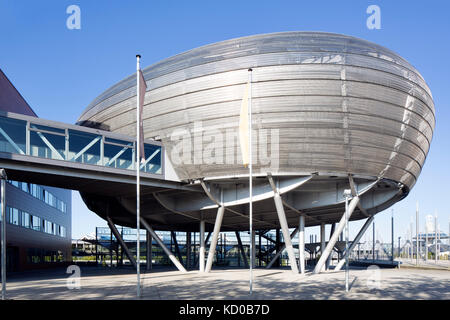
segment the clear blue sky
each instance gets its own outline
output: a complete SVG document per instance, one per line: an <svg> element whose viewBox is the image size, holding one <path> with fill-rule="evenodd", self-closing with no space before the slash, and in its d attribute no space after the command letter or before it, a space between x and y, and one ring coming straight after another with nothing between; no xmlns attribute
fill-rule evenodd
<svg viewBox="0 0 450 320"><path fill-rule="evenodd" d="M426 214L437 212L440 225L447 233L450 216L448 206L450 175L448 167L450 155L450 112L448 106L450 102L449 80L450 68L449 14L450 5L449 1L272 1L117 1L93 0L73 1L37 1L5 0L0 2L0 67L40 117L70 123L74 123L85 108L98 94L135 71L135 53L141 53L144 67L170 56L199 46L236 37L262 33L297 30L327 31L355 36L380 44L400 54L419 70L431 89L435 101L437 123L429 155L418 182L408 197L393 207L396 221L396 236L403 236L415 211L416 200L420 205L420 223L423 228ZM73 192L73 238L93 232L96 225L106 225L103 221L85 207L77 192ZM81 30L66 29L66 8L73 3L81 7ZM369 30L366 26L366 9L371 3L381 7L381 30ZM390 238L390 209L376 216L376 225L384 241ZM351 235L359 227L361 223L351 223Z"/></svg>

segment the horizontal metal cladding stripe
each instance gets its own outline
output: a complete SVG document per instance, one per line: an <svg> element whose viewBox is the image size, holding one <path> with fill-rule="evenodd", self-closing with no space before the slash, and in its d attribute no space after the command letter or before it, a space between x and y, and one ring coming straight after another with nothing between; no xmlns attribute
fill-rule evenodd
<svg viewBox="0 0 450 320"><path fill-rule="evenodd" d="M365 78L369 78L371 82L395 87L398 82L398 88L412 95L422 99L426 103L433 105L431 95L428 90L424 90L421 86L415 83L401 75L389 73L385 70L381 71L370 69L365 65L357 66L348 65L318 64L303 64L291 65L287 64L264 67L259 67L254 69L253 76L255 82L282 79L299 79L303 78L308 79L320 78L337 79L341 79L341 70L345 70L350 73L346 77L351 81L354 76L356 81L359 79L352 74L352 67L355 74L359 70ZM166 81L164 85L155 86L155 81L159 81L162 79L156 79L151 81L151 91L146 94L151 101L157 101L178 95L208 89L219 86L224 86L246 82L247 76L246 68L237 70L227 70L223 72L191 78L188 80L175 81L170 82ZM133 97L136 94L135 85L123 91L117 92L116 96L110 98L102 102L102 106L98 105L97 112L104 107L111 106L127 98ZM181 75L186 76L185 71ZM399 85L404 81L405 85ZM167 96L161 96L161 92ZM376 79L380 79L377 83ZM373 79L370 79L371 74Z"/></svg>
<svg viewBox="0 0 450 320"><path fill-rule="evenodd" d="M336 122L334 126L327 128L316 120L312 120L316 125L310 125L305 119L308 113L304 112L294 112L286 114L273 114L255 115L255 129L266 129L258 134L271 134L266 130L275 129L280 129L279 133L281 139L291 138L299 140L305 143L313 142L319 139L323 141L333 141L338 138L342 142L345 134L348 134L348 138L351 143L355 138L361 144L376 144L376 146L387 149L399 149L406 144L410 151L414 151L415 158L419 157L419 160L423 163L428 149L428 145L418 144L413 136L413 142L406 140L409 136L402 131L394 135L378 131L378 127L372 130L359 126L356 129L350 126L346 129L343 128L342 123L339 118ZM183 125L178 125L174 128L184 129L194 136L193 132L202 129L201 133L205 140L210 141L210 135L215 135L217 130L225 135L224 139L230 140L233 136L233 131L237 137L238 116L235 116L232 120L228 119L226 127L223 124L223 119L219 117L215 119L212 123L204 120L201 127L192 125L192 123L187 123ZM168 135L163 135L165 142L172 137L178 139L177 135L184 134L183 132L176 133L175 129L172 131L168 130ZM266 117L271 119L263 122L258 121ZM285 118L297 118L300 120L285 120ZM421 134L418 130L415 134ZM346 115L354 116L351 113ZM150 128L155 127L150 125Z"/></svg>
<svg viewBox="0 0 450 320"><path fill-rule="evenodd" d="M392 147L400 145L400 142L406 141L411 145L422 150L422 155L419 155L420 159L424 159L429 146L425 136L419 131L404 124L387 119L371 117L365 115L346 113L348 126L349 140L354 135L357 137L367 136L367 141L383 141L387 139L393 143ZM260 129L271 129L276 128L282 130L281 134L286 134L286 130L291 130L293 135L299 139L305 135L305 132L310 132L316 135L327 130L334 130L332 135L328 136L324 135L323 139L335 137L336 130L343 130L342 113L318 112L311 113L307 112L293 112L278 114L274 113L270 114L254 114L255 122ZM166 119L161 122L149 121L144 122L145 135L158 132L165 140L165 144L177 128L192 131L194 127L192 122L178 123L167 131L161 128L162 122L166 125L170 122ZM202 126L204 130L218 129L228 129L237 130L239 118L237 116L227 118L227 122L221 117L215 118L211 121L206 119L202 121ZM128 125L129 131L133 130L134 126ZM345 131L341 131L340 136L343 137Z"/></svg>
<svg viewBox="0 0 450 320"><path fill-rule="evenodd" d="M352 66L383 71L387 73L395 74L415 83L424 90L431 98L431 93L428 87L416 70L413 71L391 63L387 63L377 58L371 57L340 53L318 52L313 57L310 53L294 52L279 52L253 57L240 58L237 62L229 59L199 66L192 67L169 74L161 75L158 79L146 74L150 71L144 71L144 75L148 81L150 90L175 83L210 75L212 75L235 70L244 71L248 68L250 62L257 61L258 68L266 66L292 65L311 64L319 66L324 65L328 66L334 64ZM79 119L89 117L90 114L95 113L108 106L135 95L135 76L131 76L104 92L101 96L94 100L83 113ZM126 91L125 96L120 92Z"/></svg>
<svg viewBox="0 0 450 320"><path fill-rule="evenodd" d="M206 94L202 96L197 95L197 97L182 96L178 97L174 100L167 100L163 102L157 103L144 107L144 119L157 116L163 109L165 114L172 115L170 114L177 110L184 110L190 106L195 107L195 103L199 103L199 100L204 99ZM210 98L209 104L220 103L220 98L225 99L224 97L217 97L220 93L228 97L232 97L238 94L237 91L240 91L235 87L227 87L228 91L224 88L218 89L213 93L209 92L208 95ZM405 103L408 102L408 109L411 109L414 113L416 110L422 114L424 106L419 100L413 99L408 100L408 96L404 95ZM128 113L134 109L130 102L128 111L125 106L117 107L117 111ZM107 119L100 117L91 118L91 120L102 122L102 123L107 121ZM350 97L346 97L343 99L348 99L353 101L356 99L361 99L365 102L361 92L359 98ZM255 111L258 112L258 97L256 94L254 98L255 102ZM282 101L282 96L269 97L272 98L279 99L274 102L274 106L278 104L278 100ZM364 104L360 103L361 112L364 112ZM284 90L295 90L295 86ZM376 104L377 100L372 100L371 105ZM352 104L348 102L348 108L352 109ZM255 92L263 92L263 89L259 89ZM431 125L427 124L430 126L428 132L432 131ZM323 96L322 99L327 99L328 96ZM200 106L207 107L208 103ZM235 111L238 105L239 104L235 104ZM370 113L371 108L367 108L369 113ZM333 91L339 91L336 87ZM236 102L240 102L239 98L238 100L233 100ZM431 135L429 135L427 139L431 139ZM402 108L398 103L397 107ZM392 101L388 103L392 106ZM286 92L283 94L287 94L290 92ZM288 96L292 99L292 95ZM112 117L108 115L108 119ZM116 127L120 127L120 125L116 125ZM384 102L384 105L389 104ZM391 89L387 88L385 89L389 90ZM215 99L212 102L211 99ZM105 111L104 115L107 115ZM130 119L132 118L130 114Z"/></svg>
<svg viewBox="0 0 450 320"><path fill-rule="evenodd" d="M220 102L220 92L228 96L227 98L223 97L222 100L233 99L242 95L243 89L236 89L236 87L243 87L243 84L238 84L234 86L217 87L213 89L204 91L194 92L179 95L167 100L161 101L154 98L158 98L151 93L147 93L146 103L151 102L155 105L151 108L145 108L144 112L153 111L153 115L161 112L157 106L164 107L165 112L171 112L180 108L186 107L186 105L194 105L191 101L185 101L185 99L191 99L197 95L199 100L211 97L215 100L211 101L204 101L202 105ZM417 108L417 112L424 116L429 123L430 121L430 126L434 127L434 115L431 111L434 110L419 99L410 97L407 93L403 93L402 99L406 99L400 104L395 104L403 107L406 103L410 104L407 107L413 111ZM102 113L110 117L114 114L128 111L126 106L133 109L134 101L127 101L104 110L95 116L98 121L107 120L102 117ZM265 82L255 83L255 87L262 86L274 86L278 83L281 85L285 84L287 80L280 80L280 82ZM346 86L350 87L358 85L367 86L374 85L369 83L364 83L345 81ZM337 93L339 90L340 80L335 80L334 89ZM324 91L331 86L328 82L322 83ZM295 81L304 81L309 82L309 80L291 80L295 86ZM258 93L255 88L254 97L258 98ZM360 98L365 98L361 93ZM171 107L176 109L166 109ZM320 81L319 83L319 91L320 89ZM153 99L149 98L153 95ZM321 80L315 80L316 82ZM230 95L230 90L232 91ZM322 80L329 81L331 80Z"/></svg>
<svg viewBox="0 0 450 320"><path fill-rule="evenodd" d="M350 130L355 129L362 131L377 133L382 133L387 135L409 140L427 152L429 147L429 141L427 135L425 135L428 131L423 128L418 129L405 122L384 118L380 116L369 116L364 114L360 114L337 112L326 112L292 111L283 113L267 112L254 114L254 124L255 128L278 129L284 129L291 128L295 129L304 128L343 128L345 124ZM174 133L176 129L185 129L190 130L194 129L195 122L196 118L185 115L171 114L173 117L156 117L144 122L144 130L147 131L147 128L168 134L169 136ZM239 115L225 117L219 116L202 119L202 127L204 130L233 128L238 126Z"/></svg>

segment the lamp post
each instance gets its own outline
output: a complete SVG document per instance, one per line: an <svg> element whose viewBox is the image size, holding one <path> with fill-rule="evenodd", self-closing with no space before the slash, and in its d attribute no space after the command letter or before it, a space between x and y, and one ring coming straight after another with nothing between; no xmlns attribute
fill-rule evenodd
<svg viewBox="0 0 450 320"><path fill-rule="evenodd" d="M349 257L350 253L348 252L349 248L348 244L349 238L349 233L348 218L349 220L348 213L348 202L351 197L351 191L350 189L346 189L344 190L345 204L345 233L346 253L346 265L345 284L346 292L350 291L349 290Z"/></svg>

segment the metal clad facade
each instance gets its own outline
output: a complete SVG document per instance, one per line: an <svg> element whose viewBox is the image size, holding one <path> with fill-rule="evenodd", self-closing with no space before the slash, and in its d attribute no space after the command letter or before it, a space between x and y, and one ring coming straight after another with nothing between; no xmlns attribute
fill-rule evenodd
<svg viewBox="0 0 450 320"><path fill-rule="evenodd" d="M238 38L194 49L167 59L143 70L149 89L145 97L144 116L144 138L160 137L170 156L177 141L173 139L174 132L182 130L192 133L200 121L204 144L192 144L190 162L174 163L174 167L181 179L246 174L247 170L235 160L233 164L221 163L194 163L194 154L202 152L207 142L216 140L220 131L224 140L228 131L238 132L240 106L249 67L253 67L253 126L257 131L279 129L278 147L279 159L276 167L254 164L255 173L274 173L336 172L391 179L412 188L420 173L430 146L435 124L433 99L429 88L417 70L401 57L386 48L363 40L337 34L310 32L288 32ZM135 76L131 75L103 93L84 112L78 120L105 124L111 131L135 136ZM224 143L223 155L239 155L238 146Z"/></svg>

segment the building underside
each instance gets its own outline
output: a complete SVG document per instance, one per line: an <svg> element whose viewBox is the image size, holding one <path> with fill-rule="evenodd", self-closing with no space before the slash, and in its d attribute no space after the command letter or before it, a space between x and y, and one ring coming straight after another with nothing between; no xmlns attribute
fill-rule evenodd
<svg viewBox="0 0 450 320"><path fill-rule="evenodd" d="M356 209L350 220L363 219L387 208L407 195L407 190L388 180L382 180L329 176L311 175L298 177L273 177L274 182L279 183L287 221L290 228L297 228L299 216L304 215L306 226L336 223L341 218L345 208L345 201L342 190L354 188L354 192L360 196L360 204ZM192 191L166 190L159 192L141 193L141 215L155 230L182 231L198 231L200 220L206 221L206 231L213 231L220 200L220 190L225 190L223 203L225 210L221 231L243 231L249 229L248 180L243 178L223 180L204 180L191 184ZM136 197L109 197L82 193L83 199L89 208L103 218L110 217L116 224L131 227L136 227ZM253 226L256 230L276 229L280 227L274 200L274 194L267 176L261 176L254 179ZM350 184L350 179L355 182Z"/></svg>

